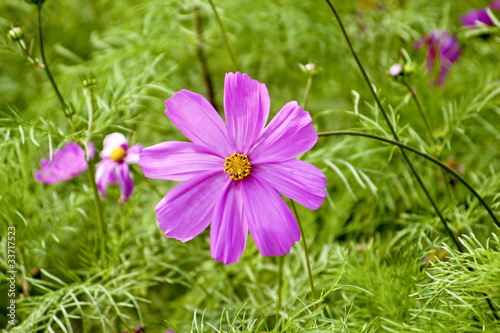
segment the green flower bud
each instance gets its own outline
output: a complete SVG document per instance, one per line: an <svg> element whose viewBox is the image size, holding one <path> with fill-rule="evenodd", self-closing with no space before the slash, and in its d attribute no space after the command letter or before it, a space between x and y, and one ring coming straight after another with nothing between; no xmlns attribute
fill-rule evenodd
<svg viewBox="0 0 500 333"><path fill-rule="evenodd" d="M89 78L91 79L86 79L82 81L82 83L84 87L85 88L89 88L96 85L97 83L97 82L95 78Z"/></svg>
<svg viewBox="0 0 500 333"><path fill-rule="evenodd" d="M9 39L14 40L12 41L17 41L21 40L23 36L23 32L21 28L17 27L16 27L9 30L8 35Z"/></svg>

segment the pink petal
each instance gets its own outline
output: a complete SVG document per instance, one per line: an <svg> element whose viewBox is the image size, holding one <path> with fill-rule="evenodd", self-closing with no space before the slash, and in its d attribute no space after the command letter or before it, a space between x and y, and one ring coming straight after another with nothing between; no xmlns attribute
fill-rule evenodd
<svg viewBox="0 0 500 333"><path fill-rule="evenodd" d="M96 173L95 177L97 186L100 194L102 198L107 198L105 193L108 185L116 182L115 171L117 163L107 157L99 162L96 166Z"/></svg>
<svg viewBox="0 0 500 333"><path fill-rule="evenodd" d="M291 101L285 105L266 127L249 155L250 162L254 164L282 162L293 158L307 151L313 147L317 141L318 137L312 125L312 119L308 112L303 110L296 101Z"/></svg>
<svg viewBox="0 0 500 333"><path fill-rule="evenodd" d="M251 234L256 244L262 255L267 256L283 255L289 253L290 249L300 238L300 232L294 216L284 201L273 187L256 175L252 175L244 180L242 195L244 206L244 214Z"/></svg>
<svg viewBox="0 0 500 333"><path fill-rule="evenodd" d="M121 193L121 197L118 201L122 204L128 200L132 194L134 186L134 184L130 176L130 172L128 164L124 163L119 163L115 169L115 173L116 181L120 187Z"/></svg>
<svg viewBox="0 0 500 333"><path fill-rule="evenodd" d="M224 159L211 153L207 148L188 142L171 142L165 142L148 147L143 150L140 156L140 160L138 163L142 168L144 175L149 178L183 181L206 171L224 171Z"/></svg>
<svg viewBox="0 0 500 333"><path fill-rule="evenodd" d="M216 204L210 231L210 242L212 258L219 262L223 262L227 265L237 262L242 254L246 244L248 233L248 226L243 216L242 199L242 189L243 183L239 181L235 181L228 183L230 184L222 194Z"/></svg>
<svg viewBox="0 0 500 333"><path fill-rule="evenodd" d="M327 185L325 175L316 167L306 162L295 159L283 162L271 164L263 164L255 165L251 172L266 181L281 194L293 200L310 209L318 209L322 203L327 194L325 188Z"/></svg>
<svg viewBox="0 0 500 333"><path fill-rule="evenodd" d="M109 157L114 150L120 147L121 147L126 150L127 150L128 146L128 141L124 134L116 132L111 134L107 135L103 143L103 149L100 155L101 158L108 157Z"/></svg>
<svg viewBox="0 0 500 333"><path fill-rule="evenodd" d="M74 142L68 142L63 149L57 150L52 159L52 160L41 159L40 162L41 170L35 170L35 178L38 182L42 182L48 184L65 181L75 177L85 171L88 166L84 149Z"/></svg>
<svg viewBox="0 0 500 333"><path fill-rule="evenodd" d="M247 154L258 138L266 123L269 115L270 105L270 97L266 85L251 79L249 75L236 72L238 73L227 73L225 77L224 90L224 108L229 136L232 140L235 152Z"/></svg>
<svg viewBox="0 0 500 333"><path fill-rule="evenodd" d="M199 234L210 224L216 203L220 196L231 180L225 172L217 172L211 171L203 173L188 180L178 185L169 192L156 206L157 218L160 228L164 231L167 237L176 239L185 242L195 237Z"/></svg>
<svg viewBox="0 0 500 333"><path fill-rule="evenodd" d="M222 119L210 103L201 95L185 90L181 90L173 95L170 99L165 102L167 107L165 113L169 119L173 122L186 137L194 143L209 149L218 155L224 158L231 155L233 151L228 139L227 129Z"/></svg>
<svg viewBox="0 0 500 333"><path fill-rule="evenodd" d="M126 157L124 158L124 162L128 164L136 163L139 161L139 157L142 151L142 145L140 144L136 144L128 149Z"/></svg>

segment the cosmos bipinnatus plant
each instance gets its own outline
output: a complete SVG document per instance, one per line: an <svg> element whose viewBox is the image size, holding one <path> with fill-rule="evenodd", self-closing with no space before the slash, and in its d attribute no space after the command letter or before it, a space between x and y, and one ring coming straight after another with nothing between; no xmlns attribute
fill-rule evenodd
<svg viewBox="0 0 500 333"><path fill-rule="evenodd" d="M346 27L333 1L312 4L276 1L231 4L214 1L119 3L101 18L106 2L90 3L68 15L97 24L82 49L68 40L54 41L60 19L42 20L45 0L29 0L36 13L36 31L12 23L6 35L27 68L30 64L35 82L46 82L49 90L36 83L34 90L43 102L35 114L10 107L1 119L3 140L1 146L12 171L0 199L0 216L17 227L18 319L5 327L11 332L157 332L215 332L392 331L479 331L499 328L499 243L497 155L470 158L457 168L454 156L468 156L452 140L459 140L471 150L488 150L492 141L481 130L474 140L466 136L475 120L496 138L500 130L489 122L496 114L479 115L484 108L499 111L494 102L500 94L499 78L492 77L482 92L447 103L448 95L468 94L456 86L457 78L472 62L467 49L480 46L482 54L491 57L490 40L496 40L496 0L482 9L452 14L464 27L436 23L408 3L359 1L341 8L346 16L355 8ZM472 29L488 29L488 40L469 40ZM24 141L27 127L34 149ZM462 116L454 109L470 103ZM354 111L345 110L350 103L354 96ZM432 113L442 108L443 119ZM344 87L357 87L346 95Z"/></svg>

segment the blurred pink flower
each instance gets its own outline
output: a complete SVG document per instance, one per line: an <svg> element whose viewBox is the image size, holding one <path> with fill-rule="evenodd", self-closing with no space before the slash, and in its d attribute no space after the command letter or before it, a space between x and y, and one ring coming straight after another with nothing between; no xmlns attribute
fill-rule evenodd
<svg viewBox="0 0 500 333"><path fill-rule="evenodd" d="M490 2L488 6L492 9L492 10L497 11L495 10L500 11L500 0L498 0Z"/></svg>
<svg viewBox="0 0 500 333"><path fill-rule="evenodd" d="M96 182L100 195L105 198L105 194L108 184L119 184L121 191L121 197L119 202L123 203L127 201L133 192L134 185L130 175L129 164L138 162L142 147L139 143L129 148L128 141L124 135L120 133L114 133L109 135L104 139L103 150L100 155L102 159L96 167Z"/></svg>
<svg viewBox="0 0 500 333"><path fill-rule="evenodd" d="M493 22L487 12L486 8L482 8L480 9L476 9L470 10L465 14L461 16L461 23L465 26L473 27L477 27L479 22L488 26L493 26ZM500 0L489 2L488 6L491 10L496 11L500 11Z"/></svg>
<svg viewBox="0 0 500 333"><path fill-rule="evenodd" d="M74 142L68 142L64 148L56 151L52 159L49 158L40 160L41 170L35 170L35 179L39 182L50 184L65 181L75 177L85 171L88 166L86 158L85 150L76 143ZM89 142L88 148L90 157L92 160L94 157L94 146L93 142Z"/></svg>
<svg viewBox="0 0 500 333"><path fill-rule="evenodd" d="M442 31L435 30L421 37L420 40L415 43L416 50L425 49L428 51L427 62L427 68L430 74L433 72L434 68L437 68L439 72L438 77L436 80L439 85L443 85L451 67L452 63L457 61L461 52L461 48L456 37L446 30Z"/></svg>
<svg viewBox="0 0 500 333"><path fill-rule="evenodd" d="M469 11L460 18L462 25L472 27L477 27L479 22L489 26L493 26L493 23L491 19L488 15L486 9L480 9L476 10L471 10Z"/></svg>
<svg viewBox="0 0 500 333"><path fill-rule="evenodd" d="M310 115L294 101L287 103L266 127L270 109L270 99L266 85L251 79L248 75L239 73L228 73L225 78L224 91L224 107L227 126L217 112L205 98L193 92L182 90L166 101L167 108L165 112L169 118L191 142L164 142L144 149L139 162L146 177L184 182L172 189L156 206L157 219L166 236L185 242L200 234L211 223L210 237L211 255L215 260L229 264L237 262L243 253L249 230L262 256L285 255L300 237L300 232L294 216L280 194L286 196L311 209L318 209L326 195L326 182L324 174L317 167L294 158L312 148L318 140Z"/></svg>

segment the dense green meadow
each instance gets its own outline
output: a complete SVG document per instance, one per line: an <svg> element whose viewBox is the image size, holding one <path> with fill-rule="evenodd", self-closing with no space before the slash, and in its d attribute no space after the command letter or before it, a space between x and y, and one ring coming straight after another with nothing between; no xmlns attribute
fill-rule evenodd
<svg viewBox="0 0 500 333"><path fill-rule="evenodd" d="M488 0L380 0L332 1L374 90L366 81L327 2L288 0L161 0L82 1L47 0L41 5L19 0L1 0L0 13L0 332L210 332L500 332L500 227L500 166L500 11L488 11L499 19L491 26L463 27L459 18L469 10L488 6ZM306 241L315 294L312 298L304 244L299 240L284 257L262 256L250 235L240 261L229 265L213 260L210 251L210 227L186 243L166 237L158 225L155 208L160 199L180 182L146 178L138 164L129 165L135 188L128 202L120 204L120 186L109 185L106 199L97 197L93 173L106 136L117 131L126 135L131 145L140 143L144 148L165 141L188 141L165 115L165 100L183 88L210 98L223 116L224 74L240 71L267 85L271 101L271 119L288 101L295 100L310 113L316 133L335 131L335 135L323 135L300 159L316 166L326 175L327 195L319 209L313 211L295 203ZM40 161L72 141L83 147L94 141L96 153L90 169L66 181L48 185L34 180ZM421 36L443 29L456 36L462 52L451 64L444 85L437 84L439 64L428 70L429 45L416 49ZM397 146L401 141L418 152L405 149L414 173ZM400 63L404 73L394 77L389 74L390 66ZM351 132L368 133L398 142L385 142ZM47 65L61 96L62 103L46 73ZM41 25L45 60L41 58L39 40ZM9 317L11 300L15 300L15 321ZM386 120L395 128L397 141Z"/></svg>

